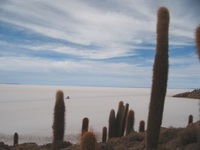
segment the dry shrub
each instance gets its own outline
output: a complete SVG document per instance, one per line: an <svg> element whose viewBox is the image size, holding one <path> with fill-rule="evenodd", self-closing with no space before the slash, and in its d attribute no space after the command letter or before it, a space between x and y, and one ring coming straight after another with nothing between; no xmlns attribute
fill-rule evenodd
<svg viewBox="0 0 200 150"><path fill-rule="evenodd" d="M179 137L180 143L180 145L187 145L193 143L197 143L198 138L197 127L198 126L192 125L190 126L189 126L184 130L180 133Z"/></svg>

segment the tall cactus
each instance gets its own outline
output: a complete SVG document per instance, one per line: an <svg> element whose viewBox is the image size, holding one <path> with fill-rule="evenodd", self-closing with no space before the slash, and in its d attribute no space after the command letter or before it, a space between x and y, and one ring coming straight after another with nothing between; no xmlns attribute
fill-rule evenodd
<svg viewBox="0 0 200 150"><path fill-rule="evenodd" d="M126 124L126 135L130 134L133 130L134 132L134 119L135 121L134 116L134 111L133 110L129 110L127 117Z"/></svg>
<svg viewBox="0 0 200 150"><path fill-rule="evenodd" d="M59 144L57 143L63 142L64 135L65 129L65 110L64 95L62 91L60 89L58 92L57 90L56 96L56 100L54 108L54 114L53 127L52 125L53 129L53 148L51 149L58 149L57 145L58 146Z"/></svg>
<svg viewBox="0 0 200 150"><path fill-rule="evenodd" d="M110 112L109 119L108 135L108 139L109 138L115 137L116 127L116 125L115 112L113 108Z"/></svg>
<svg viewBox="0 0 200 150"><path fill-rule="evenodd" d="M86 116L84 119L83 117L82 124L82 134L80 135L83 135L85 131L86 132L87 132L89 127L89 120Z"/></svg>
<svg viewBox="0 0 200 150"><path fill-rule="evenodd" d="M196 41L197 53L199 60L200 62L200 25L196 28L195 37Z"/></svg>
<svg viewBox="0 0 200 150"><path fill-rule="evenodd" d="M197 54L200 62L200 25L198 26L197 26L195 34L195 38L196 42ZM198 149L200 149L200 129L197 125L198 140ZM200 116L200 108L199 109L199 118ZM200 102L199 101L199 105L200 107Z"/></svg>
<svg viewBox="0 0 200 150"><path fill-rule="evenodd" d="M168 35L169 23L170 17L168 9L164 7L160 7L158 11L157 18L157 39L156 52L153 69L153 80L151 92L151 97L150 102L149 113L148 118L146 143L147 149L148 150L156 149L158 144L160 129L162 121L164 106L165 99L167 87L168 73Z"/></svg>
<svg viewBox="0 0 200 150"><path fill-rule="evenodd" d="M120 132L121 134L120 127L122 121L124 109L125 109L123 101L120 101L118 105L118 109L116 119L116 128L115 137L120 137Z"/></svg>
<svg viewBox="0 0 200 150"><path fill-rule="evenodd" d="M81 150L96 150L97 148L97 141L96 137L93 132L88 132L90 131L86 132L85 132L81 138Z"/></svg>

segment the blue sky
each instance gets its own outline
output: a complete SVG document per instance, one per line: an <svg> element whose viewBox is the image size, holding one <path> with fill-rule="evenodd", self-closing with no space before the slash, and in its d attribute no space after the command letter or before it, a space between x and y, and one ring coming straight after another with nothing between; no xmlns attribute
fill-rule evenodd
<svg viewBox="0 0 200 150"><path fill-rule="evenodd" d="M169 52L170 60L168 88L200 88L200 65L196 53L196 49L194 41L194 30L200 23L200 0L154 0L150 1L144 0L79 0L0 0L0 83L40 84L75 86L98 86L121 87L151 87L152 77L152 68L154 60L156 41L156 33L157 11L160 6L168 7L170 14L169 41Z"/></svg>

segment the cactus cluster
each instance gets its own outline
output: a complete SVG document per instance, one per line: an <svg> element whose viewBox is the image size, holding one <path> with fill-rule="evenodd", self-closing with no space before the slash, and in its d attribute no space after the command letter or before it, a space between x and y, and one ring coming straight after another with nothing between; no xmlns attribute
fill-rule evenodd
<svg viewBox="0 0 200 150"><path fill-rule="evenodd" d="M134 131L135 114L134 112L131 108L129 111L129 104L124 105L123 101L120 101L118 105L118 110L116 115L115 117L115 112L113 108L110 112L108 124L108 137L109 139L115 137L123 137L125 132L127 136L129 134L133 131ZM143 129L144 131L144 126Z"/></svg>

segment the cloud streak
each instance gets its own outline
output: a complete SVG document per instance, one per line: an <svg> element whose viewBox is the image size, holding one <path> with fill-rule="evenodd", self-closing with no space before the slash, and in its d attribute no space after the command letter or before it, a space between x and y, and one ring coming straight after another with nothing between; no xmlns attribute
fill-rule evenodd
<svg viewBox="0 0 200 150"><path fill-rule="evenodd" d="M106 0L107 1L88 0L84 1L60 0L57 2L50 0L27 1L19 0L12 1L8 0L3 2L0 6L0 23L4 24L2 31L6 29L11 32L7 35L5 30L0 36L1 56L0 58L2 63L0 66L1 71L16 71L23 70L39 72L50 72L57 71L62 72L64 76L69 73L84 74L101 76L126 77L128 80L130 76L140 79L142 77L151 81L151 73L154 53L156 41L156 14L159 7L164 6L168 7L170 11L170 28L169 35L170 51L179 51L181 49L194 49L194 45L193 32L198 23L200 11L197 7L198 1L194 0L189 2L185 0L175 2L171 0L167 1L155 1L147 2L143 0L137 1L126 0L122 1L118 0L114 1ZM185 74L189 71L181 68L176 68L177 66L184 65L191 67L190 71L194 71L194 74L199 74L197 70L198 62L189 60L188 58L195 59L194 56L190 57L193 52L186 50L187 53L180 53L180 57L174 56L170 58L172 69L171 77L180 76L179 73ZM194 80L198 77L192 75ZM151 84L148 82L147 87ZM188 7L190 3L191 7Z"/></svg>

